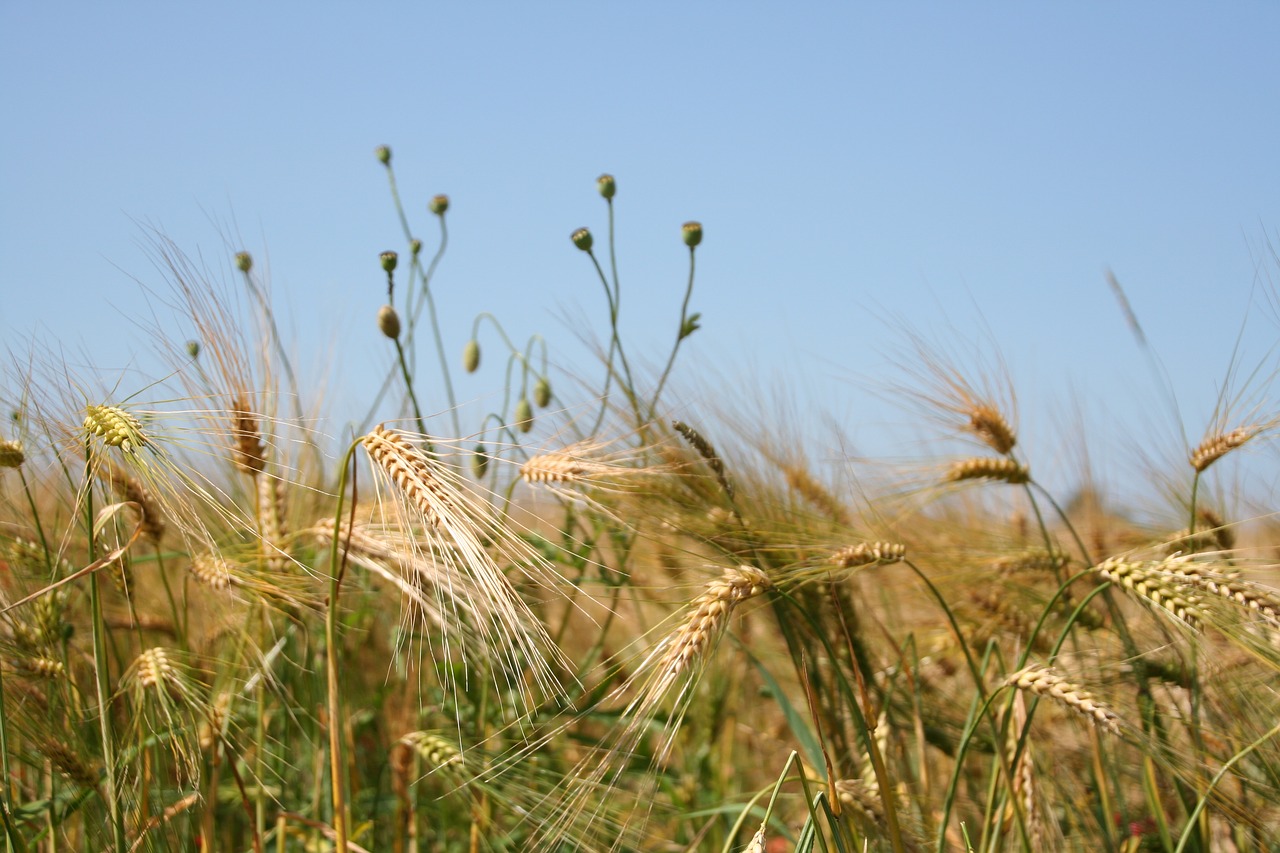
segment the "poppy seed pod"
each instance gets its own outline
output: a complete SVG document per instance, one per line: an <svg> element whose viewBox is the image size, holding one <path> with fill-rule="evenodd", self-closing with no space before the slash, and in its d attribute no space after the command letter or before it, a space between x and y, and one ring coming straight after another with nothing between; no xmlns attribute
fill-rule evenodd
<svg viewBox="0 0 1280 853"><path fill-rule="evenodd" d="M401 329L399 317L393 306L389 305L383 305L378 312L377 319L378 327L385 336L391 339L398 339Z"/></svg>
<svg viewBox="0 0 1280 853"><path fill-rule="evenodd" d="M477 480L483 480L488 470L489 464L489 456L486 447L480 442L476 446L471 458L471 462L473 473Z"/></svg>
<svg viewBox="0 0 1280 853"><path fill-rule="evenodd" d="M601 196L607 200L611 200L616 194L616 181L613 175L605 173L599 176L597 183L598 190Z"/></svg>
<svg viewBox="0 0 1280 853"><path fill-rule="evenodd" d="M438 194L432 198L428 205L429 211L438 216L442 216L447 211L450 201L448 195L442 194Z"/></svg>
<svg viewBox="0 0 1280 853"><path fill-rule="evenodd" d="M534 420L533 416L532 407L527 397L521 397L517 402L514 413L514 424L519 431L523 433L527 433L532 429Z"/></svg>
<svg viewBox="0 0 1280 853"><path fill-rule="evenodd" d="M586 227L575 230L570 237L574 245L579 249L585 252L590 252L593 244L593 238L589 230Z"/></svg>
<svg viewBox="0 0 1280 853"><path fill-rule="evenodd" d="M236 268L243 273L248 273L252 268L253 263L251 255L247 251L236 252L235 259Z"/></svg>
<svg viewBox="0 0 1280 853"><path fill-rule="evenodd" d="M464 348L463 359L463 365L466 372L471 373L475 372L478 368L480 364L480 349L478 341L473 338L467 342Z"/></svg>
<svg viewBox="0 0 1280 853"><path fill-rule="evenodd" d="M703 232L701 223L695 221L685 222L682 228L682 234L683 242L691 248L698 246L702 240Z"/></svg>
<svg viewBox="0 0 1280 853"><path fill-rule="evenodd" d="M19 440L4 440L0 439L0 468L17 468L22 465L25 460L25 456L22 444Z"/></svg>
<svg viewBox="0 0 1280 853"><path fill-rule="evenodd" d="M534 402L538 408L545 408L550 404L552 395L552 390L548 380L544 377L540 377L535 384L533 392L533 398Z"/></svg>
<svg viewBox="0 0 1280 853"><path fill-rule="evenodd" d="M398 256L396 252L392 251L385 251L380 254L380 263L383 270L389 273L393 272L397 265L398 261Z"/></svg>
<svg viewBox="0 0 1280 853"><path fill-rule="evenodd" d="M385 145L380 145L375 150L375 154L379 162L385 165L389 165L391 158L391 149Z"/></svg>

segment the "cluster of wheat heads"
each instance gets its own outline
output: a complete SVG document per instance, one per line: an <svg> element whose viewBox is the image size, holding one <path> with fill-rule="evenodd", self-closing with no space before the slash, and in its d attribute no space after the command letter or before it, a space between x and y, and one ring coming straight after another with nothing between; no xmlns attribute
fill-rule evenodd
<svg viewBox="0 0 1280 853"><path fill-rule="evenodd" d="M670 405L663 396L683 342L699 327L690 299L701 225L679 230L691 270L665 358L636 360L624 338L612 235L617 182L606 174L596 184L609 216L607 243L580 228L571 237L607 297L599 379L551 376L540 336L519 349L491 314L475 319L457 376L431 293L447 241L445 196L427 203L440 237L429 259L404 214L406 251L381 253L371 275L370 333L387 345L387 381L344 447L329 441L319 397L299 382L250 255L234 254L229 284L157 239L183 322L155 330L171 363L165 377L126 390L118 377L78 376L46 356L16 362L4 390L14 417L0 439L0 758L0 826L8 850L777 851L1079 849L1266 850L1280 843L1280 755L1277 745L1280 602L1269 525L1230 517L1220 471L1267 441L1275 420L1263 410L1216 426L1167 474L1180 516L1164 530L1078 500L1065 509L1035 478L1043 459L1019 435L1013 395L925 356L903 396L971 445L967 453L879 478L847 461L817 466L806 441L779 424ZM497 350L501 401L465 434L454 382L484 383ZM552 381L582 390L578 400L553 394ZM396 189L389 149L377 153Z"/></svg>

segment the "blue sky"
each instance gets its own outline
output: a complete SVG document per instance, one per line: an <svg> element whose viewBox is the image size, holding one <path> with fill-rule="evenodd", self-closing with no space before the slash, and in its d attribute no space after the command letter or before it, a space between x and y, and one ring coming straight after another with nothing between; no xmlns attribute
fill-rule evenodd
<svg viewBox="0 0 1280 853"><path fill-rule="evenodd" d="M432 247L437 233L424 205L437 192L450 194L450 249L435 284L450 354L460 353L477 312L496 313L518 340L541 331L565 369L596 375L577 333L606 334L602 289L567 235L584 224L603 237L606 211L594 188L601 171L616 174L624 332L634 358L660 364L673 334L687 270L680 223L698 218L706 231L692 308L704 316L675 378L687 390L708 381L726 404L782 386L799 396L802 426L826 415L846 428L858 451L908 453L918 433L887 428L909 420L864 390L904 358L902 320L949 350L984 350L996 339L1018 389L1022 422L1047 464L1070 449L1075 407L1100 434L1117 422L1176 445L1178 432L1104 279L1114 269L1177 393L1192 442L1203 430L1245 318L1243 365L1253 367L1276 339L1274 246L1280 245L1280 4L1242 3L501 4L3 4L0 9L0 341L16 351L31 337L55 340L113 371L147 348L130 319L151 311L139 283L165 290L146 247L151 226L230 280L230 251L248 248L265 268L309 376L336 374L333 394L357 398L389 354L372 321L383 294L378 252L404 247L374 146L388 143L415 230ZM490 394L501 375L460 378L462 398Z"/></svg>

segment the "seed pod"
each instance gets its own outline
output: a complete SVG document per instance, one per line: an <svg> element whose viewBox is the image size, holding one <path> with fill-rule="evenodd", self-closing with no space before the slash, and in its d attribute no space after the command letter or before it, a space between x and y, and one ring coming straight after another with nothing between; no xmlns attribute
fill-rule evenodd
<svg viewBox="0 0 1280 853"><path fill-rule="evenodd" d="M383 270L389 273L393 272L397 265L398 259L397 253L393 251L385 251L380 254L380 263Z"/></svg>
<svg viewBox="0 0 1280 853"><path fill-rule="evenodd" d="M703 231L701 223L694 221L688 221L682 227L682 238L684 243L691 248L698 246L702 242Z"/></svg>
<svg viewBox="0 0 1280 853"><path fill-rule="evenodd" d="M191 358L194 359L198 358L201 350L200 342L195 340L189 340L186 345L186 350Z"/></svg>
<svg viewBox="0 0 1280 853"><path fill-rule="evenodd" d="M422 247L422 241L414 237L410 242L411 253L415 258L420 254Z"/></svg>
<svg viewBox="0 0 1280 853"><path fill-rule="evenodd" d="M242 251L235 254L235 262L237 269L243 273L248 273L252 268L253 263L251 255L248 252Z"/></svg>
<svg viewBox="0 0 1280 853"><path fill-rule="evenodd" d="M490 459L486 448L482 443L478 443L472 455L471 461L473 473L477 480L483 480L488 470Z"/></svg>
<svg viewBox="0 0 1280 853"><path fill-rule="evenodd" d="M593 244L593 238L589 230L586 227L575 230L571 235L571 239L576 247L585 252L590 252Z"/></svg>
<svg viewBox="0 0 1280 853"><path fill-rule="evenodd" d="M616 194L616 179L611 175L606 173L599 176L597 183L598 190L601 196L607 200L611 200Z"/></svg>
<svg viewBox="0 0 1280 853"><path fill-rule="evenodd" d="M545 408L551 403L552 391L549 382L545 377L540 377L535 384L533 392L533 398L534 402L538 408Z"/></svg>
<svg viewBox="0 0 1280 853"><path fill-rule="evenodd" d="M389 165L391 160L391 149L385 145L380 145L375 150L375 154L379 162L385 165Z"/></svg>
<svg viewBox="0 0 1280 853"><path fill-rule="evenodd" d="M466 372L471 373L475 372L479 368L481 355L478 340L473 338L467 342L464 348L463 359L463 365Z"/></svg>
<svg viewBox="0 0 1280 853"><path fill-rule="evenodd" d="M430 212L438 216L442 216L447 211L450 201L448 195L444 194L438 194L432 198L428 205Z"/></svg>
<svg viewBox="0 0 1280 853"><path fill-rule="evenodd" d="M514 413L514 424L519 431L523 433L527 433L533 428L533 414L531 404L527 397L521 397L517 402Z"/></svg>
<svg viewBox="0 0 1280 853"><path fill-rule="evenodd" d="M22 444L19 440L0 440L0 468L17 468L21 466L25 460L25 456Z"/></svg>
<svg viewBox="0 0 1280 853"><path fill-rule="evenodd" d="M378 312L377 319L378 327L387 338L396 339L399 337L401 329L400 322L398 315L393 306L389 305L383 305Z"/></svg>

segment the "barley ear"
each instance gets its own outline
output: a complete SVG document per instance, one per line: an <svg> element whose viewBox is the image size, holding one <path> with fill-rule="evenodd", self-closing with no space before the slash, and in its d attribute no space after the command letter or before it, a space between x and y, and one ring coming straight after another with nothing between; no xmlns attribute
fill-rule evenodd
<svg viewBox="0 0 1280 853"><path fill-rule="evenodd" d="M1119 719L1116 714L1095 700L1091 693L1060 676L1051 668L1039 665L1031 665L1011 675L1005 680L1005 684L1040 696L1049 698L1087 719L1100 728L1114 734L1119 734Z"/></svg>

